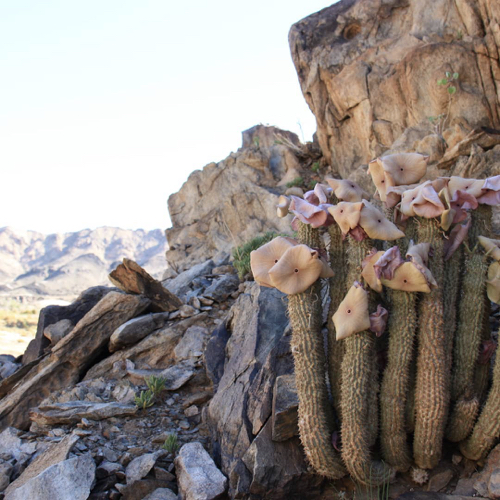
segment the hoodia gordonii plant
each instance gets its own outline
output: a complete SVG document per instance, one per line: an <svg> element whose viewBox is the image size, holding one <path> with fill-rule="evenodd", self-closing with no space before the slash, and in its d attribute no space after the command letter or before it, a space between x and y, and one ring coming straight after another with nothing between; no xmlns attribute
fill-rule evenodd
<svg viewBox="0 0 500 500"><path fill-rule="evenodd" d="M498 382L494 383L479 419L475 422L489 379L488 360L493 347L485 315L466 310L470 305L483 303L474 294L482 296L475 271L486 254L495 260L488 270L486 286L490 298L500 302L500 241L492 241L493 248L481 254L472 242L476 227L489 228L489 208L478 206L479 200L495 201L500 190L500 181L496 178L480 181L457 178L440 178L417 185L415 177L398 177L415 161L420 175L426 160L418 154L398 160L388 157L376 162L380 196L398 224L405 223L406 237L360 194L351 181L329 180L330 187L319 185L302 197L280 198L279 216L296 215L291 227L297 231L298 239L277 238L251 255L255 280L263 285L276 287L289 295L289 313L293 330L292 344L299 400L299 432L306 456L316 472L332 479L342 477L346 468L356 482L368 485L380 484L389 478L392 470L405 470L412 465L408 434L414 431L414 461L419 468L432 468L439 462L446 422L446 436L456 442L471 436L460 445L473 457L486 454L500 431L491 422L500 420ZM329 322L329 354L325 356L321 326L321 292L318 280L329 276L332 318ZM383 331L388 316L389 342L378 341L379 348L388 345L387 364L376 358L374 333ZM336 277L323 259L323 228L328 228L330 261ZM379 437L385 464L373 458L373 446ZM460 339L461 331L480 332L468 346ZM332 401L341 425L340 442L335 437ZM380 399L380 429L378 425L379 366L384 366ZM377 293L385 300L388 312L376 301ZM470 236L467 251L463 251L461 244L467 237L467 230ZM404 407L416 407L409 421ZM327 360L331 392L329 396L325 365ZM395 238L382 229L389 227L398 234ZM448 417L451 395L454 408ZM409 245L409 232L416 243ZM393 247L382 241L396 241ZM340 443L342 457L335 450ZM331 226L334 216L339 227Z"/></svg>
<svg viewBox="0 0 500 500"><path fill-rule="evenodd" d="M303 248L299 257L297 250L289 249L280 256L274 255L268 258L262 253L267 250L263 247L251 254L252 268L258 268L265 260L268 271L262 280L288 295L288 310L292 328L292 352L294 359L296 386L299 400L299 435L308 460L318 474L336 480L345 475L345 470L340 457L333 446L332 438L334 430L333 421L333 413L329 402L325 376L325 356L321 331L322 323L321 294L318 277L328 278L334 274L325 262L320 259L317 249L320 244L319 232L312 225L301 221L315 218L313 224L324 224L329 217L328 212L323 212L325 217L309 205L316 207L305 200L294 199L288 208L299 218L294 222L298 235L298 247ZM316 189L316 194L322 197L321 187Z"/></svg>
<svg viewBox="0 0 500 500"><path fill-rule="evenodd" d="M376 422L378 401L371 398L378 393L378 369L376 372L374 336L368 329L372 328L379 333L386 327L378 324L384 315L380 307L372 317L372 324L368 312L369 298L368 293L360 283L363 261L373 246L371 238L391 241L404 236L381 212L364 200L358 203L341 202L329 209L344 235L348 235L348 263L347 282L350 286L349 291L333 317L338 339L345 339L345 352L342 365L341 406L341 416L342 457L350 474L361 484L375 485L385 483L392 473L390 468L382 462L374 462L371 457L370 447L373 443L374 429L379 430Z"/></svg>
<svg viewBox="0 0 500 500"><path fill-rule="evenodd" d="M328 314L328 374L333 403L337 415L341 417L341 366L345 351L345 342L336 339L336 332L333 317L345 295L347 291L346 275L347 267L347 243L342 236L341 228L336 224L331 224L328 228L328 232L330 241L329 246L330 267L335 270L335 276L329 279L330 302ZM352 181L340 179L327 178L326 181L333 191L331 202L336 205L339 201L358 202L369 196L363 190Z"/></svg>

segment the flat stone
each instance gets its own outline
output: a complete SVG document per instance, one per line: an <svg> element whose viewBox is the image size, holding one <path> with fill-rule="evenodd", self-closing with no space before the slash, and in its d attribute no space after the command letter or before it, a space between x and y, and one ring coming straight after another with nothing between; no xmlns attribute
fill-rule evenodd
<svg viewBox="0 0 500 500"><path fill-rule="evenodd" d="M157 452L145 454L134 459L127 465L125 473L126 473L126 480L128 486L138 481L146 476L155 464L158 458L162 456L167 452L163 450Z"/></svg>
<svg viewBox="0 0 500 500"><path fill-rule="evenodd" d="M216 388L223 375L225 362L225 347L230 337L230 333L225 322L223 322L216 327L208 341L205 349L203 359L206 372L208 377Z"/></svg>
<svg viewBox="0 0 500 500"><path fill-rule="evenodd" d="M194 353L202 351L209 336L209 332L204 326L193 325L187 329L185 333L177 345L174 350L175 359L178 362L196 357Z"/></svg>
<svg viewBox="0 0 500 500"><path fill-rule="evenodd" d="M431 476L428 483L427 490L437 492L446 487L453 477L453 470L448 469L441 472L439 472Z"/></svg>
<svg viewBox="0 0 500 500"><path fill-rule="evenodd" d="M113 475L123 470L123 466L120 463L112 462L105 460L97 467L96 472L96 477L99 479Z"/></svg>
<svg viewBox="0 0 500 500"><path fill-rule="evenodd" d="M201 405L206 402L212 397L212 393L209 391L205 391L201 392L197 392L183 399L182 406L184 409L190 406L195 405Z"/></svg>
<svg viewBox="0 0 500 500"><path fill-rule="evenodd" d="M180 317L183 318L188 318L193 316L198 313L197 309L189 305L184 305L179 308Z"/></svg>
<svg viewBox="0 0 500 500"><path fill-rule="evenodd" d="M212 274L216 275L218 274L222 275L229 274L236 274L236 269L231 265L221 265L223 266L218 266L213 268L212 270Z"/></svg>
<svg viewBox="0 0 500 500"><path fill-rule="evenodd" d="M72 401L65 403L61 403L45 404L30 411L30 419L40 425L75 424L81 421L82 419L99 420L120 416L134 415L138 408L134 405L127 405L115 402L105 403L96 403L85 401Z"/></svg>
<svg viewBox="0 0 500 500"><path fill-rule="evenodd" d="M6 494L9 494L15 490L16 490L32 479L44 472L48 468L61 462L67 459L70 452L79 439L79 435L72 434L65 437L58 443L50 444L45 451L35 457L34 459L24 471L6 490Z"/></svg>
<svg viewBox="0 0 500 500"><path fill-rule="evenodd" d="M195 265L181 273L173 279L162 282L165 288L166 288L176 295L182 298L190 291L193 280L198 277L210 274L214 266L214 262L210 259L206 261Z"/></svg>
<svg viewBox="0 0 500 500"><path fill-rule="evenodd" d="M127 346L137 343L155 330L164 326L169 317L169 312L164 312L162 313L153 313L135 318L128 321L116 329L111 336L109 344L109 348L110 352L114 352Z"/></svg>
<svg viewBox="0 0 500 500"><path fill-rule="evenodd" d="M184 500L212 500L220 497L226 491L227 485L227 479L218 469L210 456L199 442L192 442L182 446L175 460L176 471L180 494Z"/></svg>
<svg viewBox="0 0 500 500"><path fill-rule="evenodd" d="M489 480L488 487L488 497L492 499L499 499L500 497L500 469L495 469L492 473Z"/></svg>
<svg viewBox="0 0 500 500"><path fill-rule="evenodd" d="M4 379L11 376L13 374L21 367L21 365L17 363L9 361L6 361L0 365L0 379Z"/></svg>
<svg viewBox="0 0 500 500"><path fill-rule="evenodd" d="M46 327L43 332L44 336L50 340L52 347L56 344L69 333L74 328L74 323L69 319L63 319L59 321Z"/></svg>
<svg viewBox="0 0 500 500"><path fill-rule="evenodd" d="M154 491L145 497L144 500L177 500L177 495L171 490L167 488L159 488Z"/></svg>
<svg viewBox="0 0 500 500"><path fill-rule="evenodd" d="M226 300L235 290L237 290L240 282L238 276L234 274L226 274L215 280L213 282L203 293L204 296L217 302L222 302Z"/></svg>
<svg viewBox="0 0 500 500"><path fill-rule="evenodd" d="M284 441L298 435L298 397L295 382L295 376L292 374L288 374L277 377L274 385L272 411L272 437L273 441Z"/></svg>
<svg viewBox="0 0 500 500"><path fill-rule="evenodd" d="M165 379L165 390L172 391L177 390L183 386L194 376L195 372L193 368L189 366L179 365L175 365L160 372L160 376Z"/></svg>
<svg viewBox="0 0 500 500"><path fill-rule="evenodd" d="M5 500L25 500L29 499L44 500L85 500L89 497L91 488L95 477L95 464L90 454L80 456L71 458L50 466L38 475L30 479L20 487L6 494Z"/></svg>

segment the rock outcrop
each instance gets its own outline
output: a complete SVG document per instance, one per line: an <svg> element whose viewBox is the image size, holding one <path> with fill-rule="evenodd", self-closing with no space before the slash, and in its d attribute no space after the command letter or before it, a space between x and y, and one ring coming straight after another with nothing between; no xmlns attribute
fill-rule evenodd
<svg viewBox="0 0 500 500"><path fill-rule="evenodd" d="M389 150L415 151L425 154L442 154L453 147L472 131L485 127L500 128L500 6L496 0L441 0L433 1L411 0L404 2L397 0L381 1L343 0L296 23L290 30L289 43L303 94L317 121L317 134L322 153L335 170L345 179L359 166ZM451 95L446 89L453 85L457 91ZM437 85L440 79L448 79L451 83ZM470 146L463 154L470 153Z"/></svg>
<svg viewBox="0 0 500 500"><path fill-rule="evenodd" d="M193 173L177 193L170 196L168 204L172 227L166 231L169 248L167 258L168 264L178 272L183 271L198 263L228 252L235 246L243 244L255 236L273 230L279 232L289 230L289 223L276 217L276 202L287 183L300 176L300 164L290 147L282 143L280 135L293 145L300 144L296 135L276 128L259 125L243 132L243 147L219 163L212 163Z"/></svg>

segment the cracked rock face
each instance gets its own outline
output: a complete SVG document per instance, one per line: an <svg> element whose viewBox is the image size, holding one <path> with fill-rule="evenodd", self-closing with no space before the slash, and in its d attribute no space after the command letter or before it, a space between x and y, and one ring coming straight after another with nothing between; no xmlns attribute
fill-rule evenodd
<svg viewBox="0 0 500 500"><path fill-rule="evenodd" d="M383 1L344 0L298 22L290 30L289 41L293 59L304 96L317 120L319 144L326 158L345 179L359 164L364 164L393 147L393 143L415 127L426 128L418 131L418 141L401 141L403 146L424 153L432 144L430 136L435 135L436 121L429 120L442 114L449 116L441 126L445 140L453 142L452 129L458 122L468 130L478 126L498 127L500 110L500 68L498 64L498 50L500 46L500 5L494 0L469 1L425 0L393 0ZM457 90L450 100L446 86L436 84L447 72L458 73Z"/></svg>
<svg viewBox="0 0 500 500"><path fill-rule="evenodd" d="M177 272L183 271L196 264L218 256L266 231L284 232L289 230L289 220L276 217L276 206L280 192L278 186L300 176L300 164L290 149L278 141L276 134L280 134L293 144L299 144L297 135L272 127L259 126L243 132L243 147L219 163L212 163L192 173L178 192L169 197L168 206L173 228L166 231L169 248L166 255L169 263Z"/></svg>

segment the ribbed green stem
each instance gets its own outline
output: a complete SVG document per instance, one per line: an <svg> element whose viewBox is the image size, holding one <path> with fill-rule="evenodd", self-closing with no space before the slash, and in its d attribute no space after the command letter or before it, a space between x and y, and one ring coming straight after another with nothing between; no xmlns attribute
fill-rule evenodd
<svg viewBox="0 0 500 500"><path fill-rule="evenodd" d="M381 390L381 442L383 455L387 462L398 470L405 471L410 467L412 461L411 452L407 442L405 419L405 411L409 385L410 368L413 356L413 348L417 325L416 308L416 293L411 293L395 290L390 290L391 306L389 321L389 341L388 362L384 372Z"/></svg>
<svg viewBox="0 0 500 500"><path fill-rule="evenodd" d="M342 365L341 407L342 421L341 429L342 443L342 457L350 474L358 483L375 485L385 483L391 475L391 469L383 463L371 461L370 445L373 440L374 430L378 428L378 424L374 419L377 413L378 402L373 400L373 393L378 387L378 374L374 373L375 362L374 357L376 357L374 335L370 332L365 331L352 335L344 340L345 346L345 353ZM351 287L354 281L360 280L361 268L361 262L372 246L370 239L358 243L350 237L348 252L348 265L347 288Z"/></svg>
<svg viewBox="0 0 500 500"><path fill-rule="evenodd" d="M493 383L486 402L482 410L479 418L473 430L472 434L460 447L462 454L472 460L478 460L485 457L488 452L500 436L500 358L499 351L497 348L497 352L493 376Z"/></svg>
<svg viewBox="0 0 500 500"><path fill-rule="evenodd" d="M446 437L449 441L456 442L463 441L472 431L479 409L479 400L475 397L469 399L464 397L458 400L455 405L451 414L450 422L448 425L446 432Z"/></svg>
<svg viewBox="0 0 500 500"><path fill-rule="evenodd" d="M461 245L455 252L449 260L445 262L444 291L443 296L444 318L444 328L447 345L446 349L447 359L447 373L452 369L453 353L453 347L457 323L457 309L459 297L459 293L461 288L461 280L463 261L463 248Z"/></svg>
<svg viewBox="0 0 500 500"><path fill-rule="evenodd" d="M442 451L442 443L447 417L449 401L449 385L445 379L450 376L447 367L447 342L444 334L443 303L444 266L443 257L443 237L437 220L420 218L418 229L418 243L429 242L434 250L429 267L438 285L431 293L424 294L419 305L419 317L417 371L415 398L415 414L414 457L416 464L423 469L429 469L435 467L439 462Z"/></svg>
<svg viewBox="0 0 500 500"><path fill-rule="evenodd" d="M492 230L492 207L490 206L481 204L476 209L471 211L471 224L468 233L468 239L469 245L472 249L478 242L478 237L481 236L490 237Z"/></svg>
<svg viewBox="0 0 500 500"><path fill-rule="evenodd" d="M477 363L474 376L474 394L476 394L479 400L480 404L482 404L486 398L488 392L490 377L490 362L489 359L486 363ZM490 314L491 312L491 304L485 289L484 294L484 302L483 325L481 337L481 342L491 340Z"/></svg>
<svg viewBox="0 0 500 500"><path fill-rule="evenodd" d="M337 310L347 291L345 286L346 264L345 245L342 239L341 231L337 224L335 224L329 227L330 243L329 253L330 261L330 267L335 271L335 276L329 279L330 301L328 316L328 374L334 407L340 419L341 406L340 403L341 379L341 365L345 350L345 345L343 341L336 341L336 332L332 317Z"/></svg>
<svg viewBox="0 0 500 500"><path fill-rule="evenodd" d="M297 238L300 244L304 244L312 248L320 248L321 244L321 238L318 229L312 228L309 224L305 224L299 221L298 225Z"/></svg>
<svg viewBox="0 0 500 500"><path fill-rule="evenodd" d="M292 327L292 351L294 359L296 384L299 402L299 434L306 455L315 472L331 479L338 479L346 474L340 458L333 447L332 442L333 424L328 418L330 406L328 396L324 369L325 363L325 357L323 341L321 330L322 319L320 314L321 308L320 286L318 282L304 292L288 296L289 314Z"/></svg>
<svg viewBox="0 0 500 500"><path fill-rule="evenodd" d="M451 397L454 402L467 395L473 394L474 373L479 352L483 327L483 319L484 309L482 299L484 293L486 274L486 265L484 255L478 251L467 255L465 260L463 280L461 289L462 291L459 309L459 320L454 343Z"/></svg>

